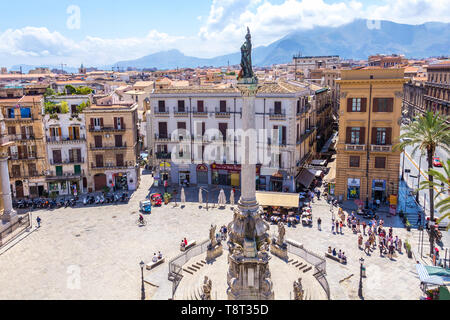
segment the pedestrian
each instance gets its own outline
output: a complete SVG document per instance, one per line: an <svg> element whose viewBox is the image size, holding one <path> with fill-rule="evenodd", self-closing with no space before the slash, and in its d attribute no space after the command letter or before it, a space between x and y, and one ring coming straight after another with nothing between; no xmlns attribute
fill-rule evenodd
<svg viewBox="0 0 450 320"><path fill-rule="evenodd" d="M380 240L379 248L380 252L380 255L382 258L383 254L383 244Z"/></svg>
<svg viewBox="0 0 450 320"><path fill-rule="evenodd" d="M402 242L400 238L398 240L398 249L399 253L402 253L402 250L401 252L402 248Z"/></svg>
<svg viewBox="0 0 450 320"><path fill-rule="evenodd" d="M364 220L362 226L363 224L363 231L364 237L366 235L365 230L367 225L366 224Z"/></svg>
<svg viewBox="0 0 450 320"><path fill-rule="evenodd" d="M362 247L363 239L362 235L359 235L358 240L358 248L361 248Z"/></svg>
<svg viewBox="0 0 450 320"><path fill-rule="evenodd" d="M319 217L317 221L318 226L318 230L321 231L321 223L322 221L320 217Z"/></svg>
<svg viewBox="0 0 450 320"><path fill-rule="evenodd" d="M342 230L343 224L341 220L339 223L340 231L340 233L343 234Z"/></svg>
<svg viewBox="0 0 450 320"><path fill-rule="evenodd" d="M397 249L398 251L398 239L399 241L398 236L396 236L394 242L396 251Z"/></svg>
<svg viewBox="0 0 450 320"><path fill-rule="evenodd" d="M417 225L420 226L421 225L421 221L422 217L420 212L419 211L418 216Z"/></svg>
<svg viewBox="0 0 450 320"><path fill-rule="evenodd" d="M368 240L365 242L365 247L364 252L368 255L370 252L370 244Z"/></svg>
<svg viewBox="0 0 450 320"><path fill-rule="evenodd" d="M332 232L334 235L334 230L335 226L334 221L332 224Z"/></svg>
<svg viewBox="0 0 450 320"><path fill-rule="evenodd" d="M339 226L339 222L336 220L335 224L336 226L336 233L340 232L338 230Z"/></svg>
<svg viewBox="0 0 450 320"><path fill-rule="evenodd" d="M36 220L38 225L38 228L40 228L41 218L38 216Z"/></svg>

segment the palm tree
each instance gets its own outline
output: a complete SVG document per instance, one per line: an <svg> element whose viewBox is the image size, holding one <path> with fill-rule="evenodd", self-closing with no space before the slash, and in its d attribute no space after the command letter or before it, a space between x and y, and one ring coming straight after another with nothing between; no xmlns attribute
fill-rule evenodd
<svg viewBox="0 0 450 320"><path fill-rule="evenodd" d="M450 164L450 159L447 159L447 162L443 164L444 175L440 172L433 169L426 173L432 175L437 182L422 181L421 185L424 186L420 189L426 189L432 187L440 190L435 197L436 200L441 194L444 195L444 199L440 200L436 205L436 207L442 215L438 222L439 223L445 219L446 217L450 217ZM449 223L445 229L449 230L450 224Z"/></svg>
<svg viewBox="0 0 450 320"><path fill-rule="evenodd" d="M435 114L428 110L425 114L420 116L404 128L404 133L400 135L400 143L394 146L394 150L400 150L404 152L407 146L413 146L412 154L414 155L418 149L427 155L428 172L433 168L433 159L436 149L440 148L447 152L450 152L450 125L449 127L450 117L442 116L439 113ZM429 186L429 196L430 220L434 222L434 188ZM434 254L434 242L433 233L430 233L430 255ZM430 183L433 183L433 175L428 174L428 179Z"/></svg>

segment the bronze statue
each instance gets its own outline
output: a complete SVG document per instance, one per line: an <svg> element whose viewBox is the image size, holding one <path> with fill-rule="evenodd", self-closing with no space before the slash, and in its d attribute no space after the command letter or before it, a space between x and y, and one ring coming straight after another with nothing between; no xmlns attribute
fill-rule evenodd
<svg viewBox="0 0 450 320"><path fill-rule="evenodd" d="M251 53L252 49L251 36L249 28L247 26L247 29L246 42L242 45L241 50L241 71L240 71L238 79L247 78L253 78L254 76L253 70L252 67L252 60Z"/></svg>

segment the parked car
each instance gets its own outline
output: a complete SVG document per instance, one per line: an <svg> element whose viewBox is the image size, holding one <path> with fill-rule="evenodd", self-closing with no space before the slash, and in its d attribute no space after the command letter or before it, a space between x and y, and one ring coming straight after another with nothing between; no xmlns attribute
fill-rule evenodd
<svg viewBox="0 0 450 320"><path fill-rule="evenodd" d="M143 201L140 201L140 211L143 213L150 214L151 212L151 202L147 200Z"/></svg>
<svg viewBox="0 0 450 320"><path fill-rule="evenodd" d="M439 157L433 157L432 162L433 160L433 166L436 167L442 167L442 164Z"/></svg>
<svg viewBox="0 0 450 320"><path fill-rule="evenodd" d="M157 193L155 193L150 195L150 199L152 206L161 206L163 201L162 198L161 194Z"/></svg>

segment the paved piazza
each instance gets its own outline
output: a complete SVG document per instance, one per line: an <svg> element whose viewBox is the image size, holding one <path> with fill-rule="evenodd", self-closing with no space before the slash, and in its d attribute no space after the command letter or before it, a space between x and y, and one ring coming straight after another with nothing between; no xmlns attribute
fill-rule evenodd
<svg viewBox="0 0 450 320"><path fill-rule="evenodd" d="M145 227L137 227L139 203L146 196L153 181L150 175L143 175L141 185L128 204L62 209L50 211L38 211L33 213L34 225L37 214L42 218L41 228L26 234L12 246L0 249L0 299L140 299L141 279L139 261L150 262L154 252L162 251L168 259L180 254L179 245L182 238L195 239L199 242L208 238L210 224L225 225L233 219L230 205L221 210L216 208L200 209L198 203L189 203L182 209L179 204L174 208L172 203L160 208L153 208L152 216L146 216L148 223ZM404 252L391 260L379 256L378 250L368 256L358 248L356 236L346 227L343 235L332 235L331 230L331 216L327 202L316 200L313 208L314 226L310 228L299 225L295 228L286 228L286 238L305 244L305 248L322 255L331 246L344 251L349 259L346 267L327 258L327 277L332 299L358 299L359 259L364 256L368 274L363 283L364 299L418 299L421 295L418 278L415 269L415 257L409 260ZM145 280L154 285L146 284L147 299L167 299L171 297L171 282L167 281L168 262L152 271L144 271ZM403 228L394 227L394 234L404 239L414 239L416 231L408 232ZM398 217L388 218L381 214L387 225L399 226ZM198 194L198 189L192 187L187 191L188 201ZM322 231L317 230L316 219L322 217ZM277 226L272 226L271 233L276 234ZM272 280L277 283L277 276Z"/></svg>

